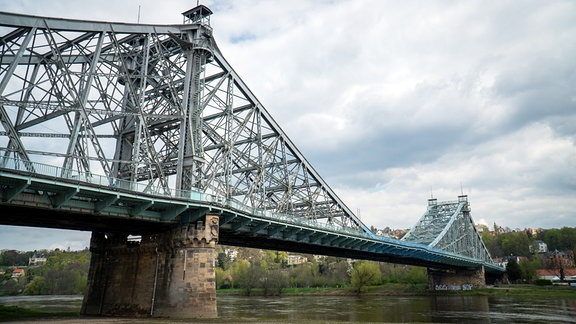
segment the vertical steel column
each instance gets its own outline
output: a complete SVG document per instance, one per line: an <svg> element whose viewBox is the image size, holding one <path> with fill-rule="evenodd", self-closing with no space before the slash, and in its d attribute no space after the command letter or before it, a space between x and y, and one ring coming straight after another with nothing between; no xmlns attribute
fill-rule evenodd
<svg viewBox="0 0 576 324"><path fill-rule="evenodd" d="M197 28L191 29L186 31L186 35L190 43L185 49L187 60L187 65L184 88L183 107L185 117L184 121L181 125L180 132L181 136L179 146L179 154L177 170L177 178L176 182L177 189L184 190L189 190L193 188L204 189L203 179L205 178L204 171L204 166L205 162L203 148L203 128L202 112L205 106L203 102L203 92L204 88L202 75L208 59L212 54L209 45L209 40L202 25Z"/></svg>
<svg viewBox="0 0 576 324"><path fill-rule="evenodd" d="M10 139L9 146L15 147L16 151L15 153L24 161L28 171L34 171L33 165L29 163L30 159L19 136L6 111L3 104L0 104L0 122L4 127ZM27 48L30 41L36 33L36 27L29 29L28 33L20 46L16 54L16 58L4 72L4 76L0 82L0 95L2 95L8 84L18 64ZM2 164L6 164L6 159L3 159ZM7 150L5 157L9 154Z"/></svg>

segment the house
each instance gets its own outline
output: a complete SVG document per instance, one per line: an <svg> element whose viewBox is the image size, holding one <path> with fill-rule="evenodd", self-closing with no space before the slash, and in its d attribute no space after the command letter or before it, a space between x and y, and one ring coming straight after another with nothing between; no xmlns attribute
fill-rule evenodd
<svg viewBox="0 0 576 324"><path fill-rule="evenodd" d="M556 250L544 254L544 263L547 268L559 268L570 269L576 267L574 260L574 255L573 251L569 250L565 251L560 251Z"/></svg>
<svg viewBox="0 0 576 324"><path fill-rule="evenodd" d="M526 256L506 256L502 258L494 258L493 260L496 265L506 268L508 264L510 259L514 259L519 265L521 262L525 262L529 260L528 259Z"/></svg>
<svg viewBox="0 0 576 324"><path fill-rule="evenodd" d="M25 273L24 269L16 269L14 270L13 270L11 278L16 279L17 279L24 276L25 274Z"/></svg>
<svg viewBox="0 0 576 324"><path fill-rule="evenodd" d="M290 265L294 265L303 264L308 262L308 258L302 256L297 254L288 254L287 260L287 264Z"/></svg>
<svg viewBox="0 0 576 324"><path fill-rule="evenodd" d="M537 253L547 253L548 251L548 247L546 243L540 240L535 240L529 245L529 249L530 253L534 254Z"/></svg>
<svg viewBox="0 0 576 324"><path fill-rule="evenodd" d="M47 260L44 254L34 254L33 256L29 258L29 266L35 266L44 264Z"/></svg>
<svg viewBox="0 0 576 324"><path fill-rule="evenodd" d="M559 281L560 279L560 274L559 270L547 269L537 269L536 272L538 278L541 279L555 281ZM564 269L564 280L569 281L576 281L576 269Z"/></svg>
<svg viewBox="0 0 576 324"><path fill-rule="evenodd" d="M230 248L226 248L225 247L224 252L229 259L229 260L233 262L237 260L238 256L238 250Z"/></svg>

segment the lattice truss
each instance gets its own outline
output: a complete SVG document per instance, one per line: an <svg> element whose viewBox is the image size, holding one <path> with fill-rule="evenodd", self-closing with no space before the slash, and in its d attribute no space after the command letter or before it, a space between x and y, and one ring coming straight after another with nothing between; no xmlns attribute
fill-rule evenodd
<svg viewBox="0 0 576 324"><path fill-rule="evenodd" d="M427 211L402 239L402 240L426 245L450 252L480 260L490 263L494 263L479 234L476 229L470 214L469 204L466 196L459 196L458 201L446 202L442 202L438 203L436 199L430 199Z"/></svg>
<svg viewBox="0 0 576 324"><path fill-rule="evenodd" d="M90 22L0 14L0 120L0 148L2 156L63 167L63 177L72 170L87 174L120 174L121 178L145 183L173 194L173 188L191 189L235 199L248 206L315 220L341 227L369 231L319 176L226 61L211 36L211 27L199 23L173 26L154 26Z"/></svg>

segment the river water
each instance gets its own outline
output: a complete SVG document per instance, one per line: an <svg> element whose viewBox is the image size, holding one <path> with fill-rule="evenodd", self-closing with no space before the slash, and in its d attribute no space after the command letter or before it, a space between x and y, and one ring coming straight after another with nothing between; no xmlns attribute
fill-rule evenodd
<svg viewBox="0 0 576 324"><path fill-rule="evenodd" d="M346 296L290 296L275 298L232 296L218 296L218 306L219 320L209 323L252 322L327 323L340 322L388 322L467 323L576 323L576 299L501 298L478 296L413 296L409 297L377 296L350 297ZM82 296L21 296L17 297L0 297L0 305L13 305L45 311L78 311L82 300ZM173 323L182 321L151 319L122 319L121 323ZM85 323L90 322L98 323L104 320L97 318L71 319L63 322ZM120 323L117 319L111 319L106 322Z"/></svg>

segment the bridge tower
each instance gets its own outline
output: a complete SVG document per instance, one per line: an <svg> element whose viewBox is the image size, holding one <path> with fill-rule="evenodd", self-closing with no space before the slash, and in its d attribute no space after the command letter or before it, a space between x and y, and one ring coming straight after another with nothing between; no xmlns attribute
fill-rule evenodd
<svg viewBox="0 0 576 324"><path fill-rule="evenodd" d="M178 154L178 159L176 185L176 189L187 190L194 188L203 188L202 180L204 176L203 167L206 161L203 155L202 124L202 113L206 103L204 99L203 88L205 65L213 55L211 42L212 36L212 30L209 23L212 11L204 5L200 5L184 13L184 24L194 24L194 28L183 28L181 42L187 61L183 92L182 113L186 116L180 126L180 138Z"/></svg>
<svg viewBox="0 0 576 324"><path fill-rule="evenodd" d="M470 208L467 195L460 195L456 201L439 202L434 198L429 199L427 211L401 240L426 245L432 248L438 248L449 252L483 261L489 264L494 263L476 228L470 213ZM483 266L478 266L465 269L443 269L428 267L429 289L434 290L455 290L485 287L485 270Z"/></svg>
<svg viewBox="0 0 576 324"><path fill-rule="evenodd" d="M144 235L139 243L129 242L127 234L93 232L91 242L92 257L87 289L82 308L82 315L115 315L181 317L216 317L215 249L219 235L219 216L196 211L193 222L188 223L183 220L171 230L151 235ZM178 143L175 170L157 162L154 143L147 141L157 125L145 121L141 110L146 94L146 81L153 84L155 80L147 80L148 64L154 64L146 57L151 51L148 37L141 38L133 51L124 55L125 77L118 81L126 87L123 110L129 113L121 124L115 154L115 161L131 161L130 165L120 164L116 167L120 177L129 177L132 183L142 178L159 179L161 187L168 189L166 173L176 173L176 190L200 189L204 187L203 126L202 113L206 103L203 96L205 64L212 58L212 32L209 22L212 11L205 6L200 5L183 13L184 24L179 35L170 36L179 43L186 61L181 103L175 102L180 122L166 127L178 128L180 133L170 140ZM190 220L191 216L187 214L182 218ZM154 163L142 164L142 160Z"/></svg>

